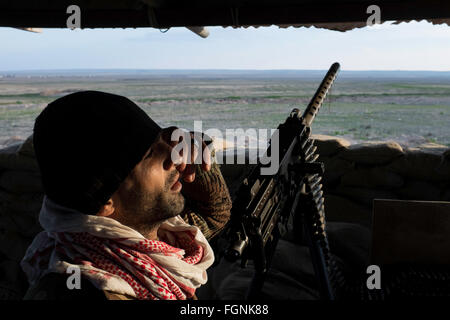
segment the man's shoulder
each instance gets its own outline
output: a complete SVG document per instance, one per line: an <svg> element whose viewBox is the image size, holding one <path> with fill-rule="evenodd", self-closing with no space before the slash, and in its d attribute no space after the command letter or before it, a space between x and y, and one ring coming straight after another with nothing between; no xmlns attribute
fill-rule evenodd
<svg viewBox="0 0 450 320"><path fill-rule="evenodd" d="M107 300L108 298L104 291L98 289L88 280L82 277L80 283L80 288L68 289L67 280L69 275L57 273L49 273L41 278L36 284L30 287L24 297L25 300L99 300Z"/></svg>

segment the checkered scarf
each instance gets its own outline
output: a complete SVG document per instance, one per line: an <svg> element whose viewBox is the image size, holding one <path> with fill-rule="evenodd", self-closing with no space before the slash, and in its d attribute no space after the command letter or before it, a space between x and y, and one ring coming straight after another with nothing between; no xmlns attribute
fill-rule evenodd
<svg viewBox="0 0 450 320"><path fill-rule="evenodd" d="M197 227L186 224L180 216L168 219L160 227L158 233L159 241L146 239L141 234L111 218L87 215L59 205L45 197L39 219L44 231L37 235L28 249L21 264L32 286L44 275L51 272L66 273L68 267L75 266L79 268L82 275L90 281L99 289L132 296L138 299L158 299L181 300L192 297L196 289L207 281L206 269L214 262L213 252L206 239Z"/></svg>

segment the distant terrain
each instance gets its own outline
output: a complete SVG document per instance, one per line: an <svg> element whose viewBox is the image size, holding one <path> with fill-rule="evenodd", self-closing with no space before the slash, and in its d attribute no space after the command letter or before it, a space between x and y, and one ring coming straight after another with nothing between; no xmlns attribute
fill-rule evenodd
<svg viewBox="0 0 450 320"><path fill-rule="evenodd" d="M65 94L82 90L101 90L126 96L134 101L162 126L175 125L192 130L194 120L203 120L203 128L233 129L238 128L274 128L285 119L293 107L305 108L315 91L326 71L276 70L269 71L213 70L153 70L64 70L60 71L21 71L0 73L0 148L18 139L23 139L31 134L35 118L48 103ZM433 142L450 146L450 72L404 71L375 71L361 72L343 71L339 76L327 100L313 125L313 132L344 137L352 141L395 140L402 144L412 146L426 142Z"/></svg>

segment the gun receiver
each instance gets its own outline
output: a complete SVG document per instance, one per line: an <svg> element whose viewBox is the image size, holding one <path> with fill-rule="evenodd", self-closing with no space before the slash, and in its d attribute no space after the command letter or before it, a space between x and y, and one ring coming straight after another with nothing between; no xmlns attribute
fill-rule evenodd
<svg viewBox="0 0 450 320"><path fill-rule="evenodd" d="M278 126L277 131L279 135L278 143L272 145L273 137L266 152L267 157L273 152L278 152L280 161L277 173L272 175L263 175L261 171L266 165L259 163L243 181L239 189L232 209L230 223L225 234L229 246L225 253L225 258L233 262L240 258L243 268L249 259L254 260L255 274L247 295L248 299L257 297L261 290L268 269L279 238L291 227L299 237L304 237L310 247L311 254L319 285L319 289L323 298L334 299L329 277L330 267L328 243L325 231L324 202L321 180L324 169L323 164L316 161L319 156L316 152L314 142L310 137L311 131L310 127L336 77L340 67L338 63L334 63L330 68L303 114L296 108L292 110L286 121Z"/></svg>

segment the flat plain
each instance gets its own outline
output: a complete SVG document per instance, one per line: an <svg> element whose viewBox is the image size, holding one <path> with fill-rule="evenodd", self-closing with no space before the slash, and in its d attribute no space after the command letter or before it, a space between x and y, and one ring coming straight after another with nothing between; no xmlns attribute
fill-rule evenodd
<svg viewBox="0 0 450 320"><path fill-rule="evenodd" d="M220 73L184 72L178 74L162 73L122 74L118 73L100 74L65 74L27 75L21 74L10 76L3 75L0 79L0 147L19 139L23 139L31 134L35 118L48 103L63 95L82 90L98 90L124 95L138 104L161 126L173 125L192 130L195 120L203 120L203 129L216 128L225 132L225 129L274 128L287 117L292 108L296 107L302 110L306 107L325 73L306 74L260 73ZM346 74L338 78L313 125L313 133L344 137L354 142L381 140L395 140L404 145L412 146L427 142L432 142L450 146L450 77L398 74L369 74Z"/></svg>

